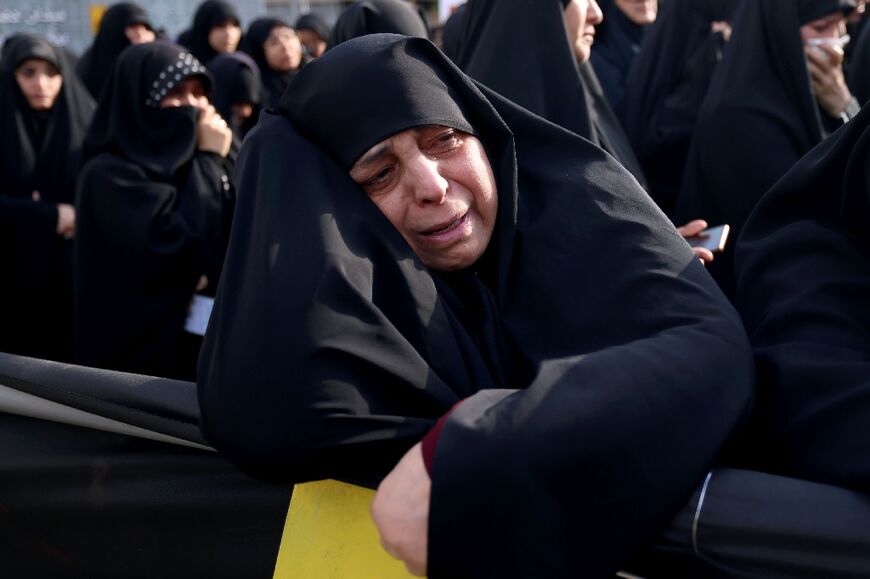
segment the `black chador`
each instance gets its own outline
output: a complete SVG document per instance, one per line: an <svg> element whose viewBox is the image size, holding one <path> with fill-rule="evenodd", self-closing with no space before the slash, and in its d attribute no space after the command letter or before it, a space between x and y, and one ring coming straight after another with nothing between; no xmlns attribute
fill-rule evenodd
<svg viewBox="0 0 870 579"><path fill-rule="evenodd" d="M228 22L232 22L240 26L240 19L238 13L232 4L221 0L205 0L197 9L194 15L192 26L180 34L177 39L177 43L185 47L202 63L207 65L218 53L210 44L208 38L212 29Z"/></svg>
<svg viewBox="0 0 870 579"><path fill-rule="evenodd" d="M265 107L277 107L281 97L295 74L297 70L281 71L273 69L266 60L264 45L274 29L280 27L290 27L286 23L278 19L270 18L260 18L253 21L250 25L241 48L249 54L259 68L260 75L265 93Z"/></svg>
<svg viewBox="0 0 870 579"><path fill-rule="evenodd" d="M408 36L424 38L428 38L428 31L426 23L421 17L421 13L404 0L365 0L350 6L342 12L332 29L328 45L329 49L340 43L363 35L379 33L393 33Z"/></svg>

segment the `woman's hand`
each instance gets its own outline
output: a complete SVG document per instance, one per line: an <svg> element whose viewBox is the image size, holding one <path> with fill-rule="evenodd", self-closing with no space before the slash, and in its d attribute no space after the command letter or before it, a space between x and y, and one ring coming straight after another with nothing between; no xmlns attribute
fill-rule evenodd
<svg viewBox="0 0 870 579"><path fill-rule="evenodd" d="M71 239L75 236L76 218L75 210L72 205L62 203L57 205L57 210L58 216L56 228L56 234L66 239Z"/></svg>
<svg viewBox="0 0 870 579"><path fill-rule="evenodd" d="M207 109L202 110L200 114L197 126L198 148L201 150L216 153L222 157L226 157L230 150L232 139L232 132L225 121L217 112L214 107L210 105Z"/></svg>
<svg viewBox="0 0 870 579"><path fill-rule="evenodd" d="M697 219L677 228L681 236L687 239L691 237L695 237L708 228L708 224L705 220ZM703 264L712 262L714 259L714 254L708 249L701 247L692 247L693 251Z"/></svg>
<svg viewBox="0 0 870 579"><path fill-rule="evenodd" d="M843 70L844 51L840 46L824 45L816 47L805 47L808 67L810 74L812 87L817 101L830 117L838 117L845 111L852 96L846 83Z"/></svg>
<svg viewBox="0 0 870 579"><path fill-rule="evenodd" d="M372 517L380 533L382 545L390 555L404 562L410 573L416 576L425 576L427 568L428 523L431 489L431 481L424 464L421 444L419 443L409 450L379 486L371 508Z"/></svg>

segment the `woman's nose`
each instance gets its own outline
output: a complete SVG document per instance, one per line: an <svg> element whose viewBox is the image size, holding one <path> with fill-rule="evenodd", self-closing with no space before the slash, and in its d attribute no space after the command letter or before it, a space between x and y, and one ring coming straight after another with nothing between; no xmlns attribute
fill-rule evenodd
<svg viewBox="0 0 870 579"><path fill-rule="evenodd" d="M409 164L408 177L412 180L411 184L416 202L422 204L439 204L444 202L449 185L447 179L440 174L438 161L421 155Z"/></svg>

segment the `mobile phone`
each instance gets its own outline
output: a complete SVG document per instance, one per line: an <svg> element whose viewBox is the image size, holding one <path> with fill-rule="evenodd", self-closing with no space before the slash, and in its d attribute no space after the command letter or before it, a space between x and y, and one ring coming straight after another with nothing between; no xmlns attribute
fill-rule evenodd
<svg viewBox="0 0 870 579"><path fill-rule="evenodd" d="M687 242L693 247L700 247L705 248L715 253L723 251L728 239L730 227L727 223L719 226L709 228L692 237L687 238Z"/></svg>

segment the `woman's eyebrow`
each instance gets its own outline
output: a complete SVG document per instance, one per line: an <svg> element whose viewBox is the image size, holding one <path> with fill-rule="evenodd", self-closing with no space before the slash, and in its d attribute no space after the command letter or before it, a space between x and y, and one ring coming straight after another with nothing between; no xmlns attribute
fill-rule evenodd
<svg viewBox="0 0 870 579"><path fill-rule="evenodd" d="M375 146L360 158L355 165L355 167L360 167L365 166L377 161L391 150L391 146L390 143L382 143Z"/></svg>

